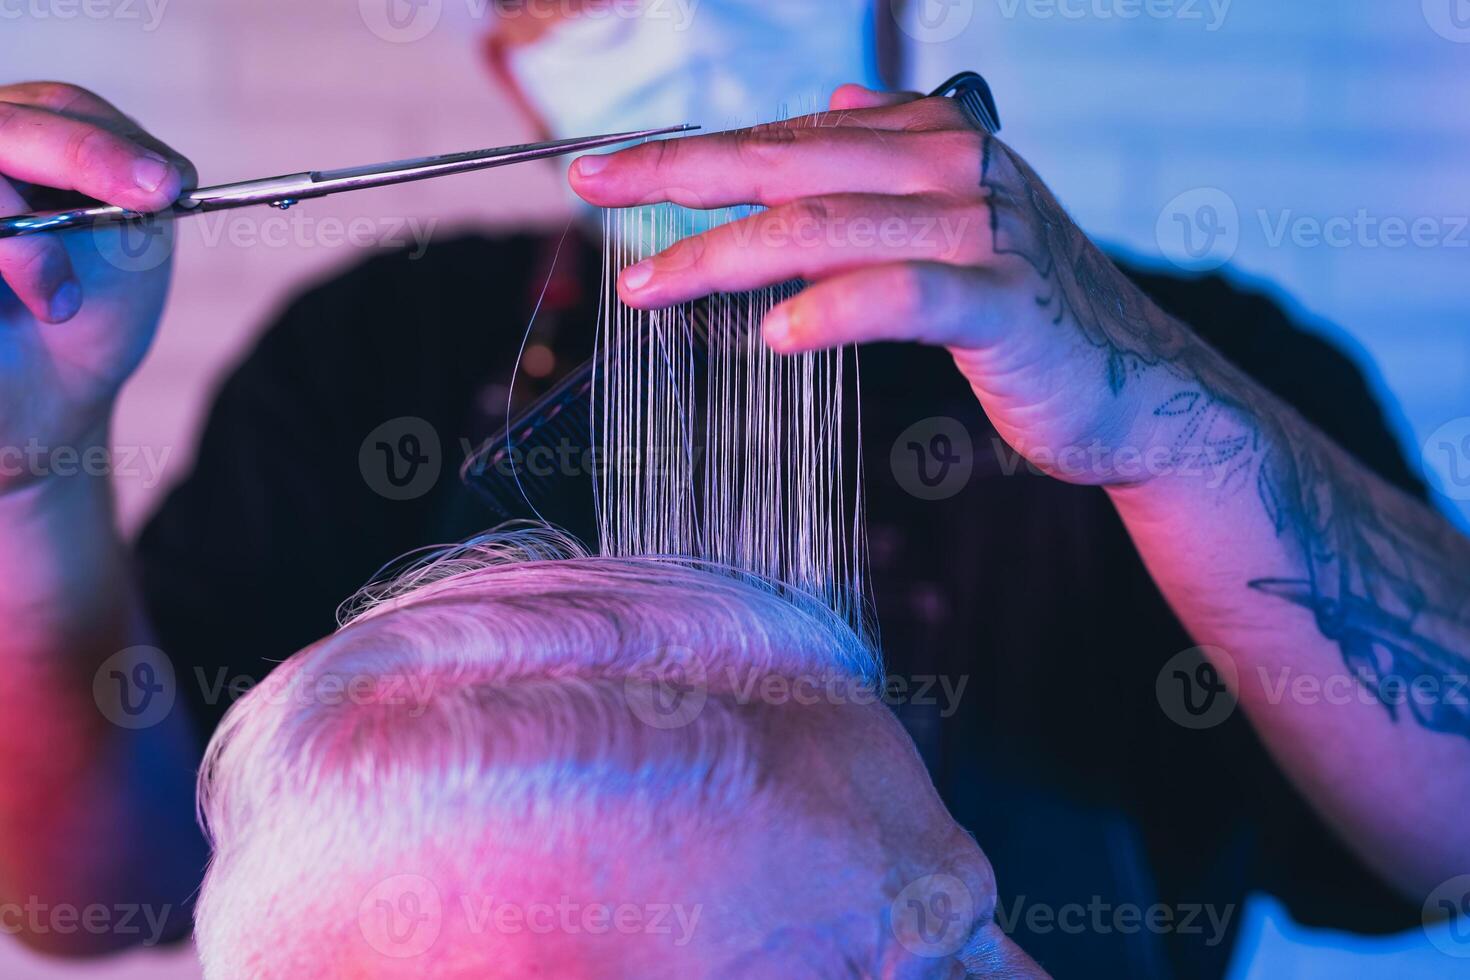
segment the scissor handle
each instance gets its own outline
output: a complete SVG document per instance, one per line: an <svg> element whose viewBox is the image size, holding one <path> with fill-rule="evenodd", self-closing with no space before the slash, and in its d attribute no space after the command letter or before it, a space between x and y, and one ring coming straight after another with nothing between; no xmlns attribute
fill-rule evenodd
<svg viewBox="0 0 1470 980"><path fill-rule="evenodd" d="M966 71L955 75L931 93L931 97L951 97L957 101L974 123L992 135L1000 131L1001 126L994 98L989 85L981 75L972 71Z"/></svg>
<svg viewBox="0 0 1470 980"><path fill-rule="evenodd" d="M259 204L271 204L283 208L309 197L320 196L328 191L314 190L311 173L299 173L265 180L249 181L196 189L186 192L173 204L159 213L148 215L112 205L100 204L0 218L0 240L36 233L86 227L102 224L194 215L219 210Z"/></svg>

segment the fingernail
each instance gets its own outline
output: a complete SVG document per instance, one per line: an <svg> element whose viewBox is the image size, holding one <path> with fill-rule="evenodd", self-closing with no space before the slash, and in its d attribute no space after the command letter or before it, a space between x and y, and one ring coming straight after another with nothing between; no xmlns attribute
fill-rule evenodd
<svg viewBox="0 0 1470 980"><path fill-rule="evenodd" d="M76 315L80 308L82 297L80 285L75 278L68 278L51 295L48 306L49 319L53 322L61 322L67 320Z"/></svg>
<svg viewBox="0 0 1470 980"><path fill-rule="evenodd" d="M654 269L652 260L645 260L623 271L622 281L625 288L636 291L644 287L649 282L653 275Z"/></svg>
<svg viewBox="0 0 1470 980"><path fill-rule="evenodd" d="M170 165L162 158L152 154L148 154L135 161L133 168L133 174L136 185L145 191L150 192L156 191L162 185L169 175Z"/></svg>
<svg viewBox="0 0 1470 980"><path fill-rule="evenodd" d="M579 158L577 165L578 171L580 176L589 178L594 177L606 169L610 159L609 155L591 155Z"/></svg>

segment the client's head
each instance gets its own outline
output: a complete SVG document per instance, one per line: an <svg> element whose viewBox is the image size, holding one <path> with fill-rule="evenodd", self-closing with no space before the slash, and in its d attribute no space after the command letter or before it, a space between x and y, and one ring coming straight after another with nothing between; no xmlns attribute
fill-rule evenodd
<svg viewBox="0 0 1470 980"><path fill-rule="evenodd" d="M995 896L988 863L941 805L909 740L877 697L878 663L858 636L824 608L748 580L674 561L580 557L544 534L489 538L428 562L359 603L344 628L292 658L233 708L211 745L201 777L201 812L216 846L198 909L197 939L208 977L944 977L965 975L959 955L1004 969L1018 954L990 921Z"/></svg>

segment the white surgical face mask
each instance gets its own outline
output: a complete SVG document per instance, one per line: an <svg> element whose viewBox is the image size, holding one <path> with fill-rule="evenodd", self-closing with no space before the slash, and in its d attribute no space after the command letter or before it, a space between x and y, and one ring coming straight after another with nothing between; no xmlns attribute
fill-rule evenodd
<svg viewBox="0 0 1470 980"><path fill-rule="evenodd" d="M877 84L870 0L645 0L639 5L622 2L584 12L556 25L541 40L510 52L509 68L555 138L562 138L692 123L717 131L826 109L831 92L843 82Z"/></svg>

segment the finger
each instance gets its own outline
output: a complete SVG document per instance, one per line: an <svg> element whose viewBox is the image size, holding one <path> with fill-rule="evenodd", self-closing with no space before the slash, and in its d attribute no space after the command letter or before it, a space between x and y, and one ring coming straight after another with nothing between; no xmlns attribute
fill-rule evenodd
<svg viewBox="0 0 1470 980"><path fill-rule="evenodd" d="M796 279L817 280L864 266L901 261L923 261L976 264L992 257L986 212L972 201L936 196L836 195L803 199L681 241L664 252L627 269L619 277L619 294L628 305L640 308L665 307L714 293L755 289Z"/></svg>
<svg viewBox="0 0 1470 980"><path fill-rule="evenodd" d="M850 125L862 125L874 130L888 130L902 132L917 132L937 130L974 130L974 124L955 100L947 97L919 96L915 93L895 93L903 98L886 105L851 111L845 114L850 117Z"/></svg>
<svg viewBox="0 0 1470 980"><path fill-rule="evenodd" d="M841 85L830 99L830 108L835 111L869 109L907 104L921 98L920 94L908 92L889 92L871 89L855 83Z"/></svg>
<svg viewBox="0 0 1470 980"><path fill-rule="evenodd" d="M66 83L49 81L33 81L0 86L0 101L30 106L84 121L90 121L100 126L120 132L138 125L115 106L87 89Z"/></svg>
<svg viewBox="0 0 1470 980"><path fill-rule="evenodd" d="M70 319L80 309L82 293L65 248L55 235L40 234L0 241L0 277L34 316L44 321L56 323ZM26 213L29 209L27 202L8 182L0 178L0 217Z"/></svg>
<svg viewBox="0 0 1470 980"><path fill-rule="evenodd" d="M183 174L162 155L106 128L29 105L0 101L0 174L29 183L78 192L116 206L147 212L161 210L178 197L183 185Z"/></svg>
<svg viewBox="0 0 1470 980"><path fill-rule="evenodd" d="M974 125L953 98L924 96L913 92L885 92L868 89L862 85L850 84L841 87L834 93L829 111L766 124L767 127L816 128L839 126L880 131L908 132L941 129L973 129Z"/></svg>
<svg viewBox="0 0 1470 980"><path fill-rule="evenodd" d="M779 205L802 198L839 193L908 194L975 185L985 137L973 129L909 132L875 131L859 127L764 127L748 130L648 143L611 155L581 157L569 173L573 189L591 204L606 207L627 207L667 201L689 207L706 209L744 204Z"/></svg>
<svg viewBox="0 0 1470 980"><path fill-rule="evenodd" d="M87 89L61 82L26 82L0 88L0 101L13 102L47 110L81 122L88 122L127 138L165 158L180 172L184 189L196 187L198 182L197 173L192 161L149 132L111 103Z"/></svg>
<svg viewBox="0 0 1470 980"><path fill-rule="evenodd" d="M762 328L764 341L775 351L786 353L881 341L911 341L952 348L981 349L993 343L1008 323L1015 322L1006 300L1015 292L997 288L997 277L986 270L923 262L891 264L842 275L811 286L768 313Z"/></svg>

